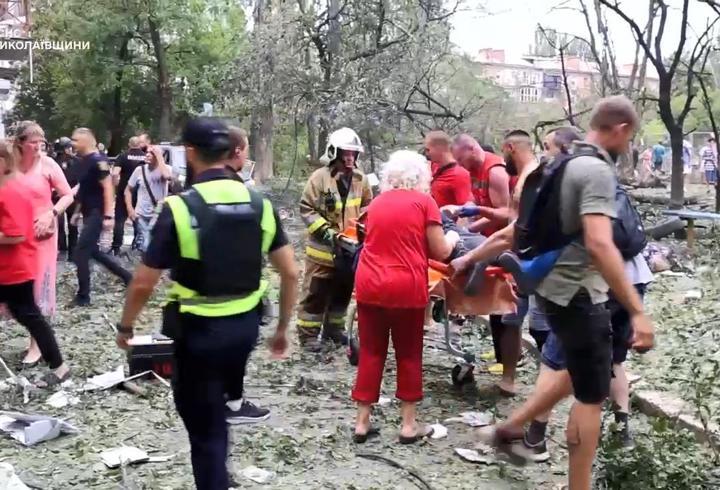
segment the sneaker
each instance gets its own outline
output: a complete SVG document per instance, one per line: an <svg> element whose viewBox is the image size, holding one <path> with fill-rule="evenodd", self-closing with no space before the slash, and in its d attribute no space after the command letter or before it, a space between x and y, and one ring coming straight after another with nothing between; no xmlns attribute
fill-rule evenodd
<svg viewBox="0 0 720 490"><path fill-rule="evenodd" d="M233 410L226 406L226 419L227 423L232 425L245 424L250 424L260 422L266 420L270 417L270 410L268 409L258 407L246 400L244 400L239 410Z"/></svg>
<svg viewBox="0 0 720 490"><path fill-rule="evenodd" d="M527 436L522 439L524 440L514 442L511 450L520 457L526 460L538 463L546 462L551 458L547 449L546 439L543 439L540 443L534 444L528 443Z"/></svg>

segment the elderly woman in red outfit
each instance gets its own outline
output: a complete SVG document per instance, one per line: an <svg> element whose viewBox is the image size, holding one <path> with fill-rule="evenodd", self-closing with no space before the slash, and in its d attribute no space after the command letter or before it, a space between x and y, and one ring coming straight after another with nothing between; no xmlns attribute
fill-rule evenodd
<svg viewBox="0 0 720 490"><path fill-rule="evenodd" d="M359 404L353 440L360 443L378 431L370 425L371 406L378 401L389 341L392 336L397 366L397 385L396 396L401 402L402 423L399 440L404 444L411 444L430 434L428 428L420 426L416 419L416 403L423 398L422 371L423 329L425 308L428 303L428 259L443 260L449 256L458 239L457 234L444 236L439 208L429 193L431 175L428 164L424 157L412 151L398 151L392 155L381 171L381 193L370 205L367 212L366 237L357 268L355 285L358 308L358 325L360 340L359 363L352 397Z"/></svg>

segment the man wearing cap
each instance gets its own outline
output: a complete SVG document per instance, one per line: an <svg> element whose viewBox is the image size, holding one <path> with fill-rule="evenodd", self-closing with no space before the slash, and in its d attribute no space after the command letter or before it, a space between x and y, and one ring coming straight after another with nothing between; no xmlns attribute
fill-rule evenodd
<svg viewBox="0 0 720 490"><path fill-rule="evenodd" d="M362 211L370 204L372 193L367 177L356 167L357 158L363 147L359 136L351 128L341 128L330 135L323 160L326 165L313 172L305 186L300 203L300 213L308 233L302 298L298 314L297 325L300 344L307 352L319 352L322 348L319 338L322 328L322 339L340 346L348 342L344 332L346 311L351 299L354 283L353 277L346 264L336 260L337 235L359 218Z"/></svg>
<svg viewBox="0 0 720 490"><path fill-rule="evenodd" d="M226 462L228 439L226 423L237 424L267 419L269 411L256 407L243 398L243 380L248 359L258 339L263 297L268 289L268 282L262 279L263 255L267 254L280 276L280 315L276 331L268 344L274 356L283 357L287 347L286 332L295 302L298 273L292 249L270 202L248 188L226 167L231 145L227 126L218 119L199 118L190 121L184 129L183 138L188 164L192 167L195 176L193 184L188 190L166 199L152 232L150 244L128 290L121 320L117 327L117 344L126 350L133 336L133 324L158 283L163 269L171 269L172 285L168 293L169 301L163 312L163 333L173 338L175 366L173 390L176 406L188 432L196 487L202 490L226 490L229 484Z"/></svg>

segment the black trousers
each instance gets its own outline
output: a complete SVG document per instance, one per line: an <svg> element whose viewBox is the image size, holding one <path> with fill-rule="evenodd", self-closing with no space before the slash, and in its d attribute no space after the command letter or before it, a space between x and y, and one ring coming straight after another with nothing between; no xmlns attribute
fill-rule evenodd
<svg viewBox="0 0 720 490"><path fill-rule="evenodd" d="M132 276L131 272L127 271L114 257L99 250L98 243L102 232L103 220L103 214L99 211L93 211L83 217L83 226L73 258L77 268L78 284L78 297L85 299L89 299L90 295L90 258L94 259L105 267L111 272L122 279L127 284L131 280Z"/></svg>
<svg viewBox="0 0 720 490"><path fill-rule="evenodd" d="M124 238L125 224L128 218L128 214L126 204L124 198L124 192L122 196L119 193L115 204L115 218L113 234L112 247L113 250L118 250L122 247ZM137 228L134 226L134 237L133 244L137 238Z"/></svg>
<svg viewBox="0 0 720 490"><path fill-rule="evenodd" d="M61 251L67 251L71 256L76 246L78 239L78 227L72 224L71 223L71 219L77 207L77 205L74 201L66 210L63 214L58 215L58 249ZM67 233L66 230L66 224L67 226Z"/></svg>
<svg viewBox="0 0 720 490"><path fill-rule="evenodd" d="M249 357L258 339L260 317L257 310L229 317L209 318L183 314L179 316L183 336L175 343L175 370L173 384L175 404L188 432L191 449L191 458L197 490L225 490L229 487L226 463L228 443L225 404L227 399L235 400L242 398L244 376Z"/></svg>
<svg viewBox="0 0 720 490"><path fill-rule="evenodd" d="M25 327L36 341L43 357L51 369L55 369L64 363L52 328L43 316L34 300L33 289L33 281L28 281L23 283L10 285L0 285L0 303L4 303L12 316L16 321Z"/></svg>

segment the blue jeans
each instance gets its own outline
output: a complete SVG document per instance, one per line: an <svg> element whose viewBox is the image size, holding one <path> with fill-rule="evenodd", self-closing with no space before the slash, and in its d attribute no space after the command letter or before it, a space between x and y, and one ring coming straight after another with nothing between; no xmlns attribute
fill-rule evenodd
<svg viewBox="0 0 720 490"><path fill-rule="evenodd" d="M146 217L138 215L135 224L137 236L137 248L142 252L146 251L150 241L150 236L155 217Z"/></svg>

